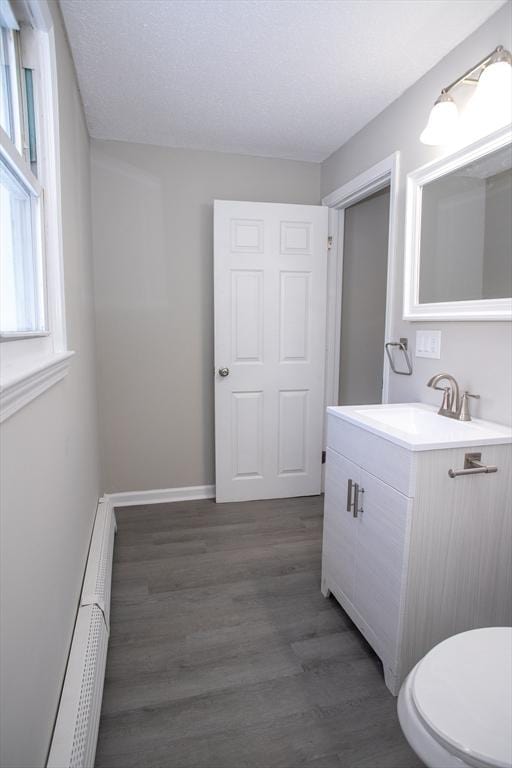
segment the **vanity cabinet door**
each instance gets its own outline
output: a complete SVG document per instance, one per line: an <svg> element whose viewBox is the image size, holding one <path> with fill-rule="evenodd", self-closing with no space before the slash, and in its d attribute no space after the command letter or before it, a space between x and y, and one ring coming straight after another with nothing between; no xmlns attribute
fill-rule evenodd
<svg viewBox="0 0 512 768"><path fill-rule="evenodd" d="M347 511L347 500L349 480L359 483L361 468L336 452L328 448L326 460L322 570L322 581L325 588L331 589L339 599L344 597L353 602L355 572L355 556L357 529L352 511Z"/></svg>
<svg viewBox="0 0 512 768"><path fill-rule="evenodd" d="M356 569L354 604L365 625L367 638L383 661L386 674L393 674L396 667L397 649L406 573L412 500L370 474L360 469L360 482L364 492L355 527L357 532Z"/></svg>

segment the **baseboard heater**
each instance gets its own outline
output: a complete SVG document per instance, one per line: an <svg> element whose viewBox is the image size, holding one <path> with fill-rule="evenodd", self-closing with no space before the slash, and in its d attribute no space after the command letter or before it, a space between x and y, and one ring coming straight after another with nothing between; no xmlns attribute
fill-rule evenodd
<svg viewBox="0 0 512 768"><path fill-rule="evenodd" d="M111 580L114 538L116 526L112 505L108 499L101 499L98 506L86 568L82 592L61 697L48 760L46 768L93 768L95 756L102 699L109 632Z"/></svg>

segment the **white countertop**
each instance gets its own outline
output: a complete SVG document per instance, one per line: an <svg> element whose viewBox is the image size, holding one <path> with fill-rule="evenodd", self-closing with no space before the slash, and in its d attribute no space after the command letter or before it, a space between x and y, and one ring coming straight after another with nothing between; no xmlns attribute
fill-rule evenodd
<svg viewBox="0 0 512 768"><path fill-rule="evenodd" d="M460 447L469 447L512 443L512 427L477 419L467 422L463 422L439 415L437 407L419 403L402 403L398 404L387 404L328 407L327 411L331 415L351 423L412 451L419 451Z"/></svg>

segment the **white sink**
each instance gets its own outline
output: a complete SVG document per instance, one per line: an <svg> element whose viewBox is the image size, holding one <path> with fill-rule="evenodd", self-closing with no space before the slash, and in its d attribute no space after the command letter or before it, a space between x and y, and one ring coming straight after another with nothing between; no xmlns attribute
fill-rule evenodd
<svg viewBox="0 0 512 768"><path fill-rule="evenodd" d="M448 448L480 446L512 443L512 428L502 425L477 419L467 422L463 422L438 415L436 407L420 403L328 407L329 413L383 437L388 440L414 451Z"/></svg>

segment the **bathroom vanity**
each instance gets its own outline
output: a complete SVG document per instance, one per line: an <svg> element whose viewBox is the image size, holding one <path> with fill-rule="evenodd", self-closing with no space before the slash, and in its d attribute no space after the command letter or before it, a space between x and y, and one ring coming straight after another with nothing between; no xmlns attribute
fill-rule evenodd
<svg viewBox="0 0 512 768"><path fill-rule="evenodd" d="M470 628L512 624L512 431L507 427L479 420L463 422L439 416L434 408L419 404L332 407L328 409L327 449L322 570L322 593L334 595L382 660L386 684L395 696L408 672L439 641ZM498 471L456 474L464 468L467 454L481 454L480 463Z"/></svg>

